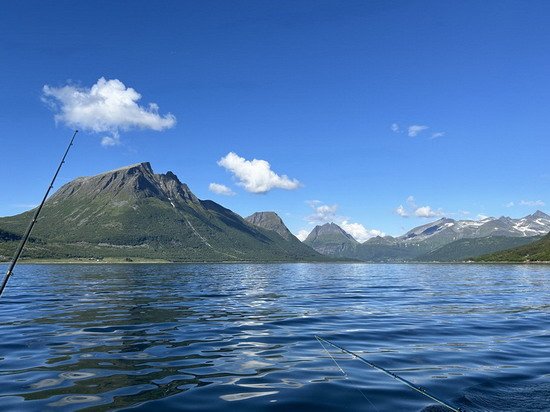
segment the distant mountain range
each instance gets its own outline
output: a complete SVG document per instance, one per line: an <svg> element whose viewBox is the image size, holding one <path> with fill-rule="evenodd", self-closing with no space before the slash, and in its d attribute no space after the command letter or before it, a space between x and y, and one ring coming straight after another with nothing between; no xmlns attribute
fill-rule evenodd
<svg viewBox="0 0 550 412"><path fill-rule="evenodd" d="M335 223L328 223L314 228L304 242L300 242L288 229L276 212L257 212L245 219L211 200L200 200L173 173L155 174L149 163L140 163L93 176L78 178L64 185L48 199L24 253L24 257L39 259L96 259L188 261L325 261L346 259L375 262L436 261L461 261L479 257L484 260L507 260L516 261L550 259L549 250L550 216L540 211L520 219L505 217L478 220L457 220L445 218L417 227L398 237L374 237L361 244ZM12 255L32 216L33 210L14 216L0 218L0 260L8 260ZM516 247L520 247L509 252L501 252Z"/></svg>
<svg viewBox="0 0 550 412"><path fill-rule="evenodd" d="M365 261L384 262L417 261L460 261L495 252L535 242L550 231L550 216L540 211L519 219L513 219L508 217L488 218L477 221L473 220L457 220L445 218L417 227L398 237L389 236L372 238L363 243L359 243L336 224L330 223L315 227L304 242L320 253L333 257L356 259Z"/></svg>
<svg viewBox="0 0 550 412"><path fill-rule="evenodd" d="M286 227L280 218L273 212L256 213L246 220L230 210L210 200L200 200L173 173L155 174L149 163L140 163L90 177L78 178L60 188L46 203L24 253L27 258L69 259L80 258L94 259L115 258L131 260L140 259L158 259L170 261L325 261L329 259L298 240ZM10 258L33 213L29 211L15 216L0 218L0 258L6 260Z"/></svg>

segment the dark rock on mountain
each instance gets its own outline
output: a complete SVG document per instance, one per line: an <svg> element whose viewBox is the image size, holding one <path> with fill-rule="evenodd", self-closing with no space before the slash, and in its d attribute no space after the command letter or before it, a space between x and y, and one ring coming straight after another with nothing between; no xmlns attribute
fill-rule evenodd
<svg viewBox="0 0 550 412"><path fill-rule="evenodd" d="M17 241L21 239L23 237L21 236L11 232L0 229L0 242L5 241Z"/></svg>

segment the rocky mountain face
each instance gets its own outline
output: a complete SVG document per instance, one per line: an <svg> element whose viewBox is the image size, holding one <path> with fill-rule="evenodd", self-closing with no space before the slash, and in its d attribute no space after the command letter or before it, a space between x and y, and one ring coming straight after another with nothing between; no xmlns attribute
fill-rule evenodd
<svg viewBox="0 0 550 412"><path fill-rule="evenodd" d="M395 238L390 236L372 238L361 244L348 241L351 236L333 223L316 227L305 242L321 253L334 257L342 257L370 261L408 261L412 260L433 261L454 261L474 257L486 253L490 253L533 242L550 232L550 216L540 211L519 219L513 219L508 217L488 218L479 221L471 220L457 220L445 218L414 228L403 235ZM331 241L333 233L340 233L340 239L346 238L348 242L345 247ZM331 227L330 231L320 229L325 227Z"/></svg>
<svg viewBox="0 0 550 412"><path fill-rule="evenodd" d="M33 232L33 240L26 248L26 256L35 258L116 257L161 259L175 261L298 261L327 259L300 242L291 241L274 230L251 224L235 213L212 201L199 199L171 172L155 175L149 163L140 163L93 176L77 178L63 186L48 199ZM0 256L10 256L17 243L11 239L23 233L33 212L29 211L16 216L0 218Z"/></svg>
<svg viewBox="0 0 550 412"><path fill-rule="evenodd" d="M252 215L245 218L247 222L257 227L277 234L281 237L286 240L288 247L293 249L294 251L299 252L305 255L309 255L315 250L303 243L295 236L294 236L286 226L281 218L274 212L268 211L266 212L257 212ZM318 258L323 255L316 253Z"/></svg>
<svg viewBox="0 0 550 412"><path fill-rule="evenodd" d="M282 237L287 240L298 240L289 230L286 226L282 220L275 212L266 211L264 212L257 212L252 215L245 218L246 221L256 226L264 229L271 230L277 233Z"/></svg>
<svg viewBox="0 0 550 412"><path fill-rule="evenodd" d="M328 223L321 226L316 226L304 241L305 244L311 247L318 252L324 255L341 258L347 258L354 256L356 247L360 244L356 240L339 226L333 223Z"/></svg>

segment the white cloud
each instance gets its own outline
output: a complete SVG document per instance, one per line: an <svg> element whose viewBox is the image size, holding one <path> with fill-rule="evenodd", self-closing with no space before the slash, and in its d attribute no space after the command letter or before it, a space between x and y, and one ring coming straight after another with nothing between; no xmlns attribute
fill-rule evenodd
<svg viewBox="0 0 550 412"><path fill-rule="evenodd" d="M310 232L311 231L304 229L300 229L297 234L294 235L299 239L299 240L303 242L308 236Z"/></svg>
<svg viewBox="0 0 550 412"><path fill-rule="evenodd" d="M405 128L406 132L409 137L415 137L426 130L430 128L429 126L425 125L419 125L413 124ZM397 123L393 123L390 127L391 131L395 133L402 133L401 127ZM434 132L430 134L430 139L434 139L439 138L445 136L445 132L440 131L438 132Z"/></svg>
<svg viewBox="0 0 550 412"><path fill-rule="evenodd" d="M484 220L489 218L489 216L482 214L478 214L477 217L478 220Z"/></svg>
<svg viewBox="0 0 550 412"><path fill-rule="evenodd" d="M522 206L539 207L545 206L545 204L543 201L539 200L522 200L518 203Z"/></svg>
<svg viewBox="0 0 550 412"><path fill-rule="evenodd" d="M327 205L317 200L307 202L312 209L315 212L305 218L311 224L322 224L332 222L336 220L336 212L338 208L338 205Z"/></svg>
<svg viewBox="0 0 550 412"><path fill-rule="evenodd" d="M349 217L339 216L337 213L338 205L327 205L317 200L308 202L314 213L306 217L306 220L311 224L323 224L333 222L340 226L345 231L351 235L360 242L363 242L375 236L385 236L384 232L374 229L368 229L363 225L359 223L350 221Z"/></svg>
<svg viewBox="0 0 550 412"><path fill-rule="evenodd" d="M380 236L385 236L385 233L378 230L374 229L369 230L359 223L352 223L345 220L339 223L343 230L352 235L358 242L362 243L369 239L373 237Z"/></svg>
<svg viewBox="0 0 550 412"><path fill-rule="evenodd" d="M515 206L515 203L512 201L508 203L505 205L505 207L510 208Z"/></svg>
<svg viewBox="0 0 550 412"><path fill-rule="evenodd" d="M230 188L222 184L216 183L210 183L209 186L209 190L217 194L229 196L235 195L236 193L231 190Z"/></svg>
<svg viewBox="0 0 550 412"><path fill-rule="evenodd" d="M409 215L409 214L406 209L405 209L403 205L401 205L395 209L395 213L402 217L408 217Z"/></svg>
<svg viewBox="0 0 550 412"><path fill-rule="evenodd" d="M443 215L442 211L438 210L434 210L429 206L421 206L423 207L418 207L414 212L415 216L425 218L438 217Z"/></svg>
<svg viewBox="0 0 550 412"><path fill-rule="evenodd" d="M120 139L118 132L114 131L111 136L103 136L101 141L101 145L105 147L107 147L116 146L121 144Z"/></svg>
<svg viewBox="0 0 550 412"><path fill-rule="evenodd" d="M230 152L218 161L218 165L223 167L232 173L237 180L239 185L245 188L248 192L255 193L265 193L275 188L290 190L296 189L300 186L300 182L295 179L291 179L285 175L279 175L272 171L270 165L267 161L258 159L248 160L239 156L235 152Z"/></svg>
<svg viewBox="0 0 550 412"><path fill-rule="evenodd" d="M443 211L440 209L435 210L428 206L417 206L415 199L412 195L407 197L406 201L407 207L400 205L395 209L395 213L400 216L405 218L411 216L413 216L425 218L440 217L444 215Z"/></svg>
<svg viewBox="0 0 550 412"><path fill-rule="evenodd" d="M408 136L411 137L415 137L420 133L430 127L423 125L412 125L408 127Z"/></svg>
<svg viewBox="0 0 550 412"><path fill-rule="evenodd" d="M61 122L69 126L96 133L108 133L112 135L102 137L102 146L113 146L120 143L119 132L135 129L146 129L158 131L171 128L176 125L176 118L171 114L162 115L158 113L159 108L157 104L151 103L146 107L138 105L141 96L135 89L126 86L118 79L108 80L102 77L94 85L89 88L68 85L58 88L47 85L43 86L43 100L49 104L57 113L55 117L56 122Z"/></svg>

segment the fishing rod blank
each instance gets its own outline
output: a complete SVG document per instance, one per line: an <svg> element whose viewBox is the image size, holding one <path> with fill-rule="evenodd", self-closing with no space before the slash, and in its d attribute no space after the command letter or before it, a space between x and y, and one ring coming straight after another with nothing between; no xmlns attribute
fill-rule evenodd
<svg viewBox="0 0 550 412"><path fill-rule="evenodd" d="M39 207L37 208L31 221L30 222L28 227L10 264L0 287L0 298L13 272L13 270L30 236L32 230L45 203L47 198L64 163L67 155L79 130L75 130L74 133L57 169Z"/></svg>
<svg viewBox="0 0 550 412"><path fill-rule="evenodd" d="M318 336L315 337L323 347L322 342L325 342L330 345L352 356L360 361L377 370L404 384L410 388L423 395L429 398L447 408L452 411L457 412L464 412L462 409L454 407L445 401L433 395L423 388L414 384L390 371L375 364L369 361L357 354L344 348L325 339ZM342 370L339 364L338 367Z"/></svg>

